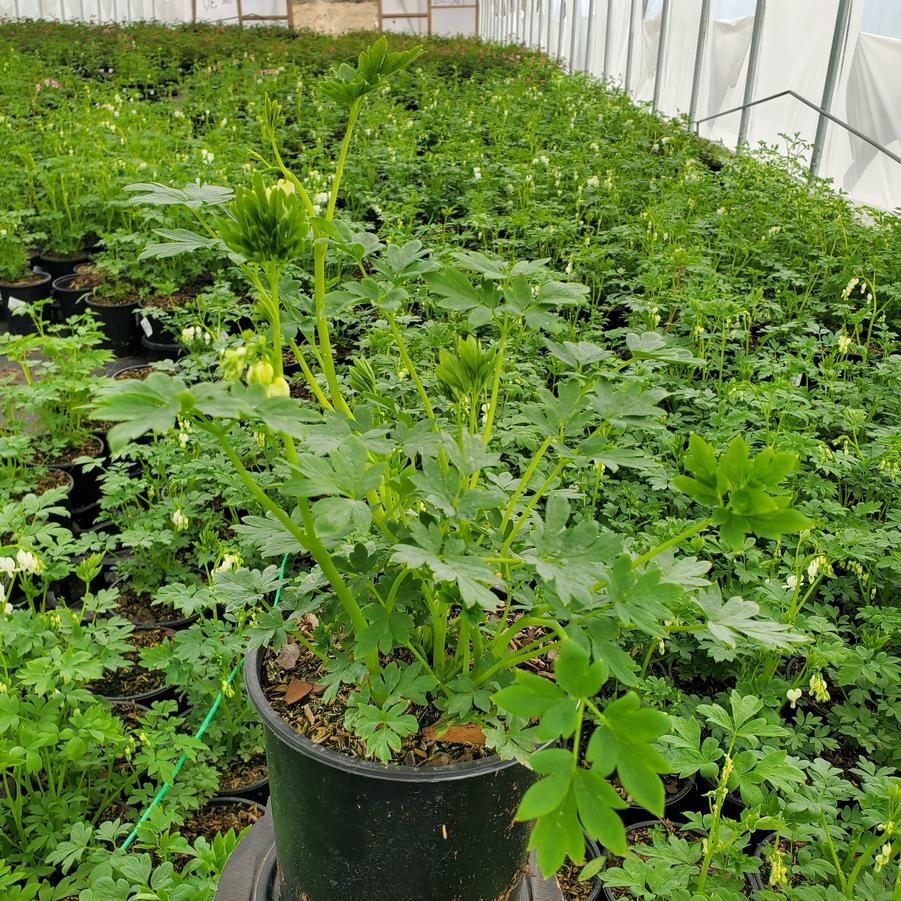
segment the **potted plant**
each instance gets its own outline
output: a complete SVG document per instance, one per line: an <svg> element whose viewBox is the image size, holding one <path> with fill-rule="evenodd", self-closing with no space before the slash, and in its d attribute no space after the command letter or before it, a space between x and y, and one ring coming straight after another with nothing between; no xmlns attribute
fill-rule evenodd
<svg viewBox="0 0 901 901"><path fill-rule="evenodd" d="M129 265L127 257L113 248L99 255L94 262L95 269L102 277L85 299L86 306L100 320L105 336L104 347L112 351L118 358L136 354L140 347L140 333L135 316L140 300L138 289L128 274Z"/></svg>
<svg viewBox="0 0 901 901"><path fill-rule="evenodd" d="M36 463L70 472L75 481L71 497L73 515L79 519L91 519L99 501L98 472L105 460L106 446L102 436L94 433L94 424L88 419L89 400L96 385L102 380L96 372L109 358L109 354L100 348L101 335L91 317L83 316L69 322L67 326L57 325L44 326L40 320L36 320L37 333L28 335L0 337L0 351L20 368L22 380L5 376L0 380L14 400L7 425L17 424L28 434L30 449Z"/></svg>
<svg viewBox="0 0 901 901"><path fill-rule="evenodd" d="M6 216L0 226L0 318L9 318L9 328L12 333L27 334L34 330L32 305L50 296L49 286L50 276L32 269L28 252L28 239L17 230L17 222Z"/></svg>
<svg viewBox="0 0 901 901"><path fill-rule="evenodd" d="M740 436L721 454L693 435L676 487L709 512L651 549L632 548L627 537L605 530L570 485L598 467L642 466L642 454L620 442L625 431L659 428L662 393L628 374L654 360L677 365L692 356L656 332L630 335L626 360L599 353L590 368L578 361L550 384L530 385L529 398L506 408L506 380L514 359L564 327L557 311L584 303L586 288L558 281L542 261L507 262L479 253L460 253L443 266L417 241L387 247L334 217L342 178L361 103L418 52L389 53L382 38L351 66L344 64L324 80L323 93L348 111L328 197L314 201L278 150L279 105L268 101L263 124L270 164L245 187L133 185L142 203L188 206L204 225L203 233L164 231L145 257L218 246L239 267L255 293L256 334L222 354L219 379L196 384L162 373L109 386L100 394L96 415L117 423L109 435L116 449L149 431L166 432L179 418L213 437L264 515L246 517L241 532L265 556L289 555L300 572L285 608L257 614L245 667L247 690L264 726L281 881L290 898L505 898L514 889L531 843L545 875L584 858L584 833L625 854L624 801L607 780L614 772L628 796L657 815L663 812L666 760L653 744L670 728L667 715L641 706L620 644L639 632L654 640L681 631L734 647L738 637L776 648L805 640L783 624L763 619L757 604L719 591L657 561L686 540L715 527L731 546L742 546L749 534L771 538L810 526L777 489L796 461L766 448L753 457ZM330 320L364 305L394 345L390 369L357 355L340 375L334 361ZM414 360L402 314L414 299L449 317L457 337L433 358ZM269 449L268 480L261 484L232 446L235 422L258 433ZM222 573L216 581L242 587L248 607L280 582L277 569ZM316 405L291 398L282 360L285 346L292 350ZM328 266L357 269L361 278L329 285ZM586 768L577 765L581 733L591 724ZM516 432L525 426L538 438L514 454ZM306 295L291 272L312 272L312 295ZM607 681L616 684L603 700L597 696ZM548 743L570 739L575 752Z"/></svg>

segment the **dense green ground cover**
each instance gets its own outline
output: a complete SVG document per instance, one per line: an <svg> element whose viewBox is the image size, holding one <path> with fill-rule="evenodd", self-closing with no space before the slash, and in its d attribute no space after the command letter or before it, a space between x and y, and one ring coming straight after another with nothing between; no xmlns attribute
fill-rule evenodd
<svg viewBox="0 0 901 901"><path fill-rule="evenodd" d="M549 417L576 417L591 385L625 369L624 392L604 417L605 453L552 485L601 526L626 536L635 553L666 543L693 523L694 498L674 488L693 432L721 452L740 434L755 453L770 446L799 457L787 490L814 527L773 541L701 531L664 568L686 596L703 595L713 625L699 636L668 619L618 638L617 678L674 719L672 738L660 745L676 770L716 777L746 802L743 816L720 821L722 797L699 806L720 874L754 869L748 854L763 815L781 832L786 854L763 869L773 886L758 898L899 898L898 844L885 824L901 825L899 714L901 702L900 354L901 268L898 219L874 213L865 217L827 190L763 159L728 159L599 85L564 75L536 55L464 42L437 42L368 104L360 118L338 215L388 245L419 239L443 261L460 249L544 263L557 279L586 284L588 302L508 335L510 372L500 388L497 443L506 460L522 460L543 442ZM81 444L93 428L87 408L107 355L89 318L73 332L5 339L0 348L20 369L4 376L0 537L23 607L2 618L1 768L4 793L1 884L8 898L207 898L233 840L184 844L177 826L217 785L218 773L259 754L260 736L238 687L203 743L187 739L227 676L252 609L235 599L253 583L261 595L273 588L272 552L251 524L230 526L255 509L208 438L184 426L106 465L101 516L111 529L74 534L64 516L46 512L64 491L28 496L40 477L33 464ZM124 186L135 183L239 185L272 149L262 143L259 121L269 95L285 108L282 152L321 206L344 123L342 112L316 86L315 75L355 53L362 39L204 29L90 29L31 24L0 27L0 276L14 277L28 246L65 254L102 240L95 262L108 297L188 295L161 313L190 352L176 367L189 382L238 365L253 317L245 287L219 256L203 248L172 258L137 260L154 229L193 228L191 212L130 204ZM97 702L86 686L125 666L133 627L119 615L82 627L81 608L116 611L119 589L100 589L100 555L123 550L133 554L116 569L133 593L200 619L142 654L145 665L188 691L187 714L165 701L134 732ZM374 309L348 306L336 293L331 308L343 384L356 397L417 396L384 318ZM479 315L451 309L420 285L395 318L431 389L435 362L470 329L491 340ZM636 897L685 898L703 852L698 841L614 875ZM112 853L183 749L193 758L130 852ZM286 290L296 301L288 328L308 329L310 277L301 266ZM242 456L269 479L266 435L236 435ZM756 612L807 640L789 648L752 626ZM285 594L298 606L311 588L300 572ZM346 259L328 270L333 288L354 273ZM741 753L732 776L716 763L726 749ZM756 607L722 604L708 582ZM50 589L75 615L43 609ZM537 471L559 474L547 458Z"/></svg>

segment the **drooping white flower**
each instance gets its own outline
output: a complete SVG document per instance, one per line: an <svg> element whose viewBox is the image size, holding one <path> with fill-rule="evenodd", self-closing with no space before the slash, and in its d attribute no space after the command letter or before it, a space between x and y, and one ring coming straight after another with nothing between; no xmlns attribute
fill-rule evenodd
<svg viewBox="0 0 901 901"><path fill-rule="evenodd" d="M827 562L823 556L816 556L810 563L807 568L808 578L810 582L814 581L821 567Z"/></svg>
<svg viewBox="0 0 901 901"><path fill-rule="evenodd" d="M787 691L786 696L790 703L791 709L795 709L797 701L803 696L803 690L799 688L794 688Z"/></svg>
<svg viewBox="0 0 901 901"><path fill-rule="evenodd" d="M19 569L23 572L35 575L39 574L43 570L43 565L39 558L31 552L21 548L17 551L16 560Z"/></svg>
<svg viewBox="0 0 901 901"><path fill-rule="evenodd" d="M480 181L482 177L482 173L480 167L476 166L473 169L473 177L474 181Z"/></svg>
<svg viewBox="0 0 901 901"><path fill-rule="evenodd" d="M846 354L852 345L852 341L850 337L843 333L838 338L838 347L841 354Z"/></svg>
<svg viewBox="0 0 901 901"><path fill-rule="evenodd" d="M792 574L786 578L786 585L789 590L794 591L796 590L799 584L799 579L797 575Z"/></svg>
<svg viewBox="0 0 901 901"><path fill-rule="evenodd" d="M16 567L15 561L10 557L0 557L0 574L10 577L14 574Z"/></svg>
<svg viewBox="0 0 901 901"><path fill-rule="evenodd" d="M184 513L179 507L171 514L171 520L174 526L177 531L183 531L188 527L189 523L188 519Z"/></svg>

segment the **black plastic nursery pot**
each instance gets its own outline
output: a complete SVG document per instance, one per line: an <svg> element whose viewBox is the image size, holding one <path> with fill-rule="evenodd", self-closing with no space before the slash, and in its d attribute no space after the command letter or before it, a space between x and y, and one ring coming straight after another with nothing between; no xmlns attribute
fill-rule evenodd
<svg viewBox="0 0 901 901"><path fill-rule="evenodd" d="M89 296L85 302L87 306L100 320L105 336L102 347L111 351L118 357L135 355L140 347L138 327L134 315L138 302L134 301L118 304L101 303Z"/></svg>
<svg viewBox="0 0 901 901"><path fill-rule="evenodd" d="M699 801L696 791L696 777L694 775L679 781L677 790L665 797L664 818L672 819L684 811L691 809L697 809ZM626 826L645 820L648 812L636 803L630 803L628 809L619 812Z"/></svg>
<svg viewBox="0 0 901 901"><path fill-rule="evenodd" d="M86 470L77 464L51 460L47 462L52 468L61 470L70 474L75 482L70 495L70 500L73 518L84 521L89 511L98 506L101 490L99 479L99 473L97 469ZM106 459L106 445L103 439L98 435L93 435L90 440L95 451L88 455L102 462Z"/></svg>
<svg viewBox="0 0 901 901"><path fill-rule="evenodd" d="M84 278L83 273L74 273L54 279L52 283L52 294L54 299L59 321L64 322L86 310L84 300L90 293L90 287L71 287L72 282L79 278Z"/></svg>
<svg viewBox="0 0 901 901"><path fill-rule="evenodd" d="M183 347L179 344L175 342L170 342L162 338L159 340L154 340L142 334L140 341L144 357L151 361L174 360L183 356L185 352Z"/></svg>
<svg viewBox="0 0 901 901"><path fill-rule="evenodd" d="M247 693L263 722L280 885L280 901L349 901L493 901L513 897L527 858L529 825L513 821L522 796L536 776L517 762L492 758L438 767L392 766L355 758L326 749L296 732L273 711L264 694L261 677L264 652L256 648L246 655L244 670Z"/></svg>
<svg viewBox="0 0 901 901"><path fill-rule="evenodd" d="M8 318L8 328L11 333L21 335L30 334L36 330L30 315L14 314L10 310L23 304L30 305L51 296L50 284L51 276L36 272L32 278L22 282L0 282L0 299L2 299L2 315Z"/></svg>
<svg viewBox="0 0 901 901"><path fill-rule="evenodd" d="M75 272L76 266L86 262L90 259L90 252L82 251L75 254L67 255L60 255L44 252L37 258L36 265L54 280Z"/></svg>

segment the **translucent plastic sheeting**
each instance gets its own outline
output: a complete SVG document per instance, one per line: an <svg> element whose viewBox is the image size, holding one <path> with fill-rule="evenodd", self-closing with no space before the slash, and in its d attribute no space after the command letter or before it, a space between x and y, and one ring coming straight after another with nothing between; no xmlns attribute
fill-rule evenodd
<svg viewBox="0 0 901 901"><path fill-rule="evenodd" d="M428 22L429 0L382 0L382 30L388 32L421 35L428 34Z"/></svg>
<svg viewBox="0 0 901 901"><path fill-rule="evenodd" d="M670 0L668 25L662 53L660 53L664 0L519 0L519 8L536 23L530 29L509 30L510 4L486 0L479 31L489 39L521 42L539 47L571 68L605 76L626 87L638 101L652 102L656 94L658 111L672 117L690 112L703 0ZM739 141L742 113L726 111L744 104L757 8L763 9L755 75L749 94L752 102L790 89L817 106L822 104L840 0L712 0L696 100L695 121L716 117L699 125L700 134L734 149ZM901 38L863 32L865 23L901 32L901 0L851 0L847 32L839 46L831 113L901 156ZM886 209L901 208L901 165L836 124L829 124L818 171L857 201ZM819 113L790 96L753 107L747 111L745 141L751 147L764 143L809 159L820 119ZM575 42L571 41L573 3L576 17Z"/></svg>
<svg viewBox="0 0 901 901"><path fill-rule="evenodd" d="M850 65L836 98L833 113L901 157L901 40L863 33L858 36ZM822 171L835 179L836 184L860 202L888 209L901 208L901 165L839 126L830 123L825 147Z"/></svg>
<svg viewBox="0 0 901 901"><path fill-rule="evenodd" d="M460 35L471 35L475 33L476 25L476 9L472 6L466 6L462 8L460 4L443 3L432 7L431 26L433 35L451 36Z"/></svg>
<svg viewBox="0 0 901 901"><path fill-rule="evenodd" d="M0 0L0 18L38 18L61 21L115 22L122 23L153 20L167 23L192 22L195 5L191 0ZM198 21L238 21L238 0L196 0L196 17ZM286 0L242 0L243 16L286 16Z"/></svg>

